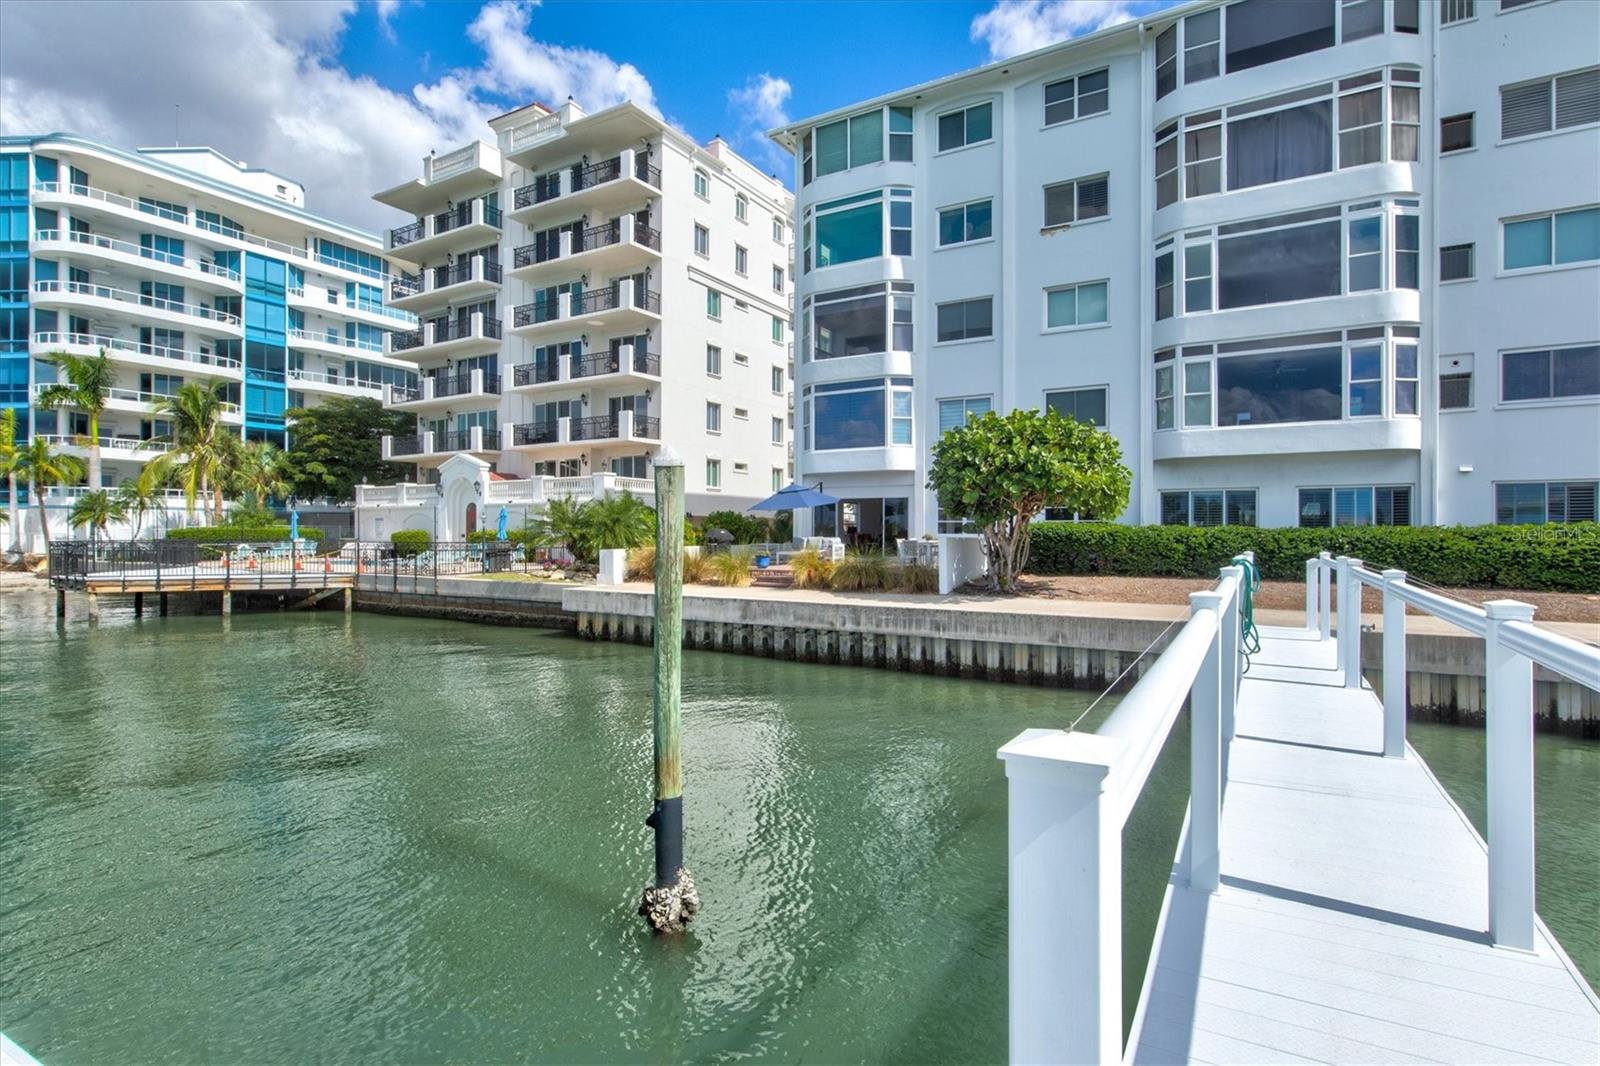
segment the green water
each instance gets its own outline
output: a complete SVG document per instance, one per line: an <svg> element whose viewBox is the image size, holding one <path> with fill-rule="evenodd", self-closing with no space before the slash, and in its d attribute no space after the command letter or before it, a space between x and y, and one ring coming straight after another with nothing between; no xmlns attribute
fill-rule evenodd
<svg viewBox="0 0 1600 1066"><path fill-rule="evenodd" d="M145 618L109 611L97 630L77 620L57 631L46 601L11 598L0 618L0 1029L46 1061L621 1060L1002 1061L1006 1047L1005 779L994 749L1025 727L1066 724L1088 701L1080 694L703 653L685 656L686 848L704 909L688 938L652 939L632 910L651 870L649 650L544 632L356 614ZM1170 790L1160 827L1130 823L1131 953L1142 963L1183 803Z"/></svg>

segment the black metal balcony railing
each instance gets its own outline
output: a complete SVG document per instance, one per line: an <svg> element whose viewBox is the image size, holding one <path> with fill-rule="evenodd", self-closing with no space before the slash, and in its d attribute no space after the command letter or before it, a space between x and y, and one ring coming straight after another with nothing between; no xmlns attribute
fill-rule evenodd
<svg viewBox="0 0 1600 1066"><path fill-rule="evenodd" d="M462 430L458 429L435 434L435 449L439 452L466 451L471 450L471 439L470 430ZM485 428L484 432L485 442L487 446L492 432Z"/></svg>
<svg viewBox="0 0 1600 1066"><path fill-rule="evenodd" d="M543 422L516 424L513 430L513 442L518 445L527 445L553 443L558 442L558 424L552 420Z"/></svg>
<svg viewBox="0 0 1600 1066"><path fill-rule="evenodd" d="M571 192L577 192L616 180L623 175L620 155L585 166L577 164L571 168L572 182ZM515 195L515 206L519 209L553 199L560 195L559 170L539 176L532 184L519 188ZM648 157L636 153L632 178L660 189L661 179L659 168L650 164Z"/></svg>
<svg viewBox="0 0 1600 1066"><path fill-rule="evenodd" d="M619 437L617 416L607 414L570 419L569 432L571 441L603 440Z"/></svg>
<svg viewBox="0 0 1600 1066"><path fill-rule="evenodd" d="M402 351L421 347L424 342L424 334L422 329L411 331L397 332L391 333L391 351Z"/></svg>
<svg viewBox="0 0 1600 1066"><path fill-rule="evenodd" d="M422 434L415 434L411 435L394 437L392 441L391 454L396 455L412 455L423 454L424 446L424 439Z"/></svg>
<svg viewBox="0 0 1600 1066"><path fill-rule="evenodd" d="M531 184L518 188L514 195L515 208L519 209L554 199L560 195L559 170L538 176Z"/></svg>
<svg viewBox="0 0 1600 1066"><path fill-rule="evenodd" d="M528 303L517 306L514 310L514 326L519 327L553 321L559 316L559 299L553 296L548 298L540 298Z"/></svg>
<svg viewBox="0 0 1600 1066"><path fill-rule="evenodd" d="M655 440L660 440L660 419L656 416L640 415L636 414L634 418L634 436Z"/></svg>
<svg viewBox="0 0 1600 1066"><path fill-rule="evenodd" d="M397 247L420 240L424 236L426 229L425 222L420 220L414 223L391 229L390 234L392 247Z"/></svg>
<svg viewBox="0 0 1600 1066"><path fill-rule="evenodd" d="M606 352L593 353L574 362L573 377L587 377L624 372L625 368L622 362L620 352ZM660 358L658 354L636 350L630 364L632 372L660 376Z"/></svg>
<svg viewBox="0 0 1600 1066"><path fill-rule="evenodd" d="M396 404L413 402L422 399L422 392L420 385L415 387L409 386L396 385L391 387L391 402Z"/></svg>
<svg viewBox="0 0 1600 1066"><path fill-rule="evenodd" d="M661 246L661 236L660 231L649 226L636 223L634 229L634 243L654 250L659 251Z"/></svg>
<svg viewBox="0 0 1600 1066"><path fill-rule="evenodd" d="M483 257L473 257L456 264L434 268L434 288L437 289L472 281L474 260ZM499 263L485 260L482 268L484 280L493 283L500 283L502 276L502 271Z"/></svg>
<svg viewBox="0 0 1600 1066"><path fill-rule="evenodd" d="M486 202L484 206L483 215L483 219L486 224L496 228L502 228L503 224L502 216L502 212L498 207L491 205Z"/></svg>
<svg viewBox="0 0 1600 1066"><path fill-rule="evenodd" d="M436 235L456 229L468 224L471 220L471 202L469 201L454 206L446 211L434 215L434 231Z"/></svg>
<svg viewBox="0 0 1600 1066"><path fill-rule="evenodd" d="M471 316L448 319L440 319L433 322L433 344L475 338ZM497 339L501 337L501 324L498 318L482 318L482 337Z"/></svg>
<svg viewBox="0 0 1600 1066"><path fill-rule="evenodd" d="M521 386L540 384L559 380L559 361L555 359L541 359L514 367L513 375L514 385Z"/></svg>
<svg viewBox="0 0 1600 1066"><path fill-rule="evenodd" d="M447 374L440 374L433 377L435 398L441 398L469 394L473 392L471 369ZM481 392L488 394L498 394L500 390L500 380L498 374L486 370L483 374Z"/></svg>
<svg viewBox="0 0 1600 1066"><path fill-rule="evenodd" d="M395 299L415 295L423 291L424 285L422 276L402 273L393 279L390 298Z"/></svg>

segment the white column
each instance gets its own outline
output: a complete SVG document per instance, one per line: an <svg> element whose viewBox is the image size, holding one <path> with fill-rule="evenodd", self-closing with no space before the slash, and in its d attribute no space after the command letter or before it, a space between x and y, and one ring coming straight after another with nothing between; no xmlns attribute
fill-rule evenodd
<svg viewBox="0 0 1600 1066"><path fill-rule="evenodd" d="M1407 679L1405 604L1394 589L1404 584L1407 575L1404 570L1391 569L1381 572L1384 580L1383 603L1383 642L1382 675L1384 718L1384 756L1388 758L1404 758L1406 745Z"/></svg>
<svg viewBox="0 0 1600 1066"><path fill-rule="evenodd" d="M1309 631L1315 631L1318 626L1318 601L1317 596L1318 566L1315 558L1306 560L1305 569L1305 628Z"/></svg>
<svg viewBox="0 0 1600 1066"><path fill-rule="evenodd" d="M1191 790L1188 835L1188 866L1190 887L1196 891L1215 892L1219 884L1220 861L1219 848L1224 752L1222 708L1231 703L1225 653L1226 615L1224 594L1215 591L1190 593L1191 618L1205 610L1217 615L1218 627L1199 666L1190 695L1191 755Z"/></svg>
<svg viewBox="0 0 1600 1066"><path fill-rule="evenodd" d="M1489 932L1494 945L1532 952L1535 944L1533 705L1533 672L1531 659L1506 647L1500 639L1500 626L1509 621L1531 622L1534 607L1514 600L1496 600L1483 604L1487 620L1485 636L1487 781L1489 868Z"/></svg>
<svg viewBox="0 0 1600 1066"><path fill-rule="evenodd" d="M1012 1062L1116 1063L1122 1059L1121 954L1121 831L1105 789L1111 766L1123 747L1120 741L1087 733L1027 729L999 751L1008 779L1008 899L1009 1055Z"/></svg>
<svg viewBox="0 0 1600 1066"><path fill-rule="evenodd" d="M484 372L481 368L473 368L469 373L469 389L472 394L482 394L484 391L484 382L483 378ZM478 318L475 312L474 319Z"/></svg>
<svg viewBox="0 0 1600 1066"><path fill-rule="evenodd" d="M1324 641L1330 639L1332 630L1332 616L1334 608L1332 601L1332 555L1325 551L1319 554L1319 627L1320 639Z"/></svg>
<svg viewBox="0 0 1600 1066"><path fill-rule="evenodd" d="M1361 584L1354 572L1363 564L1358 558L1341 556L1339 578L1338 655L1344 671L1344 687L1360 689L1361 685L1360 660L1360 628Z"/></svg>
<svg viewBox="0 0 1600 1066"><path fill-rule="evenodd" d="M1220 758L1222 789L1226 789L1232 741L1236 731L1236 710L1238 693L1243 674L1243 642L1240 630L1241 620L1240 600L1246 579L1244 567L1233 566L1221 569L1223 579L1234 578L1233 592L1224 605L1219 621L1219 643L1222 654L1221 661L1222 680L1219 722L1221 738Z"/></svg>

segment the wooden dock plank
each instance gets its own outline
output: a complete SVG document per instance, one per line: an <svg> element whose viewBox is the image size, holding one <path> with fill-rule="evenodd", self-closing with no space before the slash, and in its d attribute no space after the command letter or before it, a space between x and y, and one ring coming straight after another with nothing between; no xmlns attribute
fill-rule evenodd
<svg viewBox="0 0 1600 1066"><path fill-rule="evenodd" d="M1496 949L1487 936L1487 859L1484 844L1412 750L1404 761L1381 758L1382 708L1371 689L1344 689L1333 645L1297 630L1268 630L1241 687L1221 828L1222 888L1213 896L1191 892L1179 876L1170 890L1131 1061L1526 1062L1600 1062L1600 1002L1542 929L1533 954Z"/></svg>

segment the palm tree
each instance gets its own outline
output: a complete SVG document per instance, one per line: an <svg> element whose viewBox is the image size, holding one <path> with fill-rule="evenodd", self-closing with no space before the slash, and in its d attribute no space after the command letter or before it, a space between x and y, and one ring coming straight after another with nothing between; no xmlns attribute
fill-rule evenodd
<svg viewBox="0 0 1600 1066"><path fill-rule="evenodd" d="M529 523L529 531L534 542L537 546L564 548L576 558L581 557L584 553L587 529L585 506L568 497L557 497L546 502L544 512Z"/></svg>
<svg viewBox="0 0 1600 1066"><path fill-rule="evenodd" d="M232 488L248 498L252 509L262 509L269 497L284 497L290 488L285 471L284 453L269 441L252 441L245 443L239 451L231 473Z"/></svg>
<svg viewBox="0 0 1600 1066"><path fill-rule="evenodd" d="M93 490L101 487L100 417L106 406L116 379L116 370L104 348L96 356L79 356L64 352L50 353L44 357L61 370L66 380L46 386L37 397L38 406L48 409L70 407L86 413L88 418L87 450L88 454L88 481Z"/></svg>
<svg viewBox="0 0 1600 1066"><path fill-rule="evenodd" d="M118 501L125 514L131 517L133 523L129 539L137 539L146 515L158 507L165 487L164 472L153 462L143 468L135 479L124 481L118 491Z"/></svg>
<svg viewBox="0 0 1600 1066"><path fill-rule="evenodd" d="M15 408L8 407L0 411L0 474L6 478L8 495L7 504L7 521L11 528L11 550L15 553L21 553L21 522L12 522L10 516L18 515L18 483L21 451L16 443L16 428L17 414Z"/></svg>
<svg viewBox="0 0 1600 1066"><path fill-rule="evenodd" d="M38 516L40 531L48 551L49 535L46 509L43 498L43 490L50 486L76 482L84 476L84 464L76 457L54 451L44 436L34 435L20 453L20 469L27 478L33 507Z"/></svg>
<svg viewBox="0 0 1600 1066"><path fill-rule="evenodd" d="M93 490L85 493L76 500L69 514L69 523L74 527L89 526L91 538L106 533L110 521L122 521L126 516L126 510L119 497L104 490Z"/></svg>
<svg viewBox="0 0 1600 1066"><path fill-rule="evenodd" d="M589 554L595 554L602 549L632 549L653 543L656 532L656 516L652 508L630 493L626 492L621 495L594 500L583 508L585 546Z"/></svg>
<svg viewBox="0 0 1600 1066"><path fill-rule="evenodd" d="M163 399L157 417L170 421L172 432L159 439L173 448L152 461L162 477L172 476L184 490L188 513L193 514L196 497L210 495L212 499L212 524L221 524L224 487L241 443L238 437L222 423L224 383L205 384L191 381L180 386L176 393Z"/></svg>

